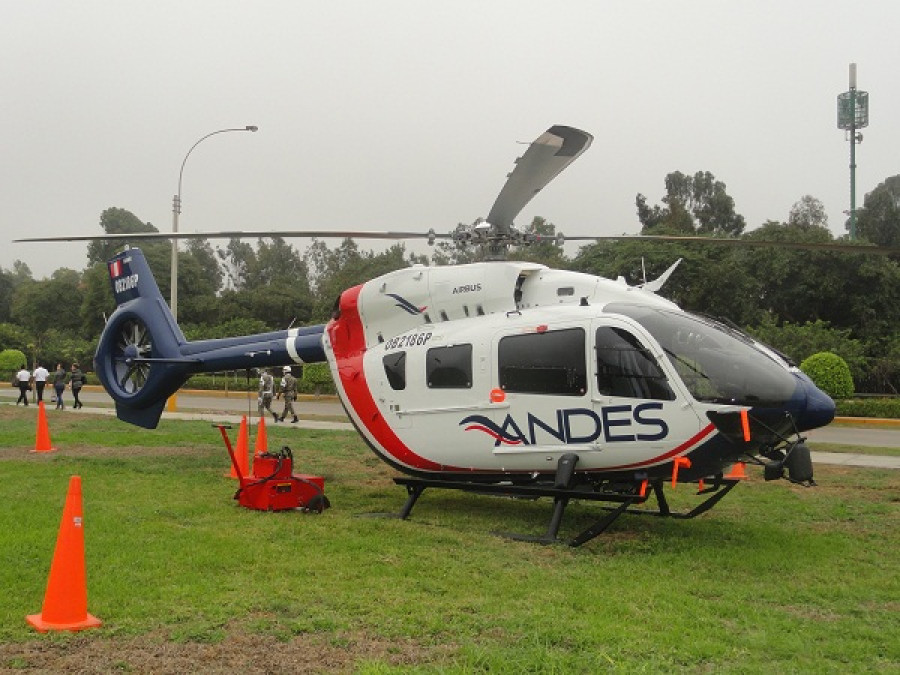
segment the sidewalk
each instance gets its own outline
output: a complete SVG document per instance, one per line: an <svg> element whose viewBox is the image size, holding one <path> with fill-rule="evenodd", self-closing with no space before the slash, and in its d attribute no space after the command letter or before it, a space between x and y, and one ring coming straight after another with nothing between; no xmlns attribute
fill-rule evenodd
<svg viewBox="0 0 900 675"><path fill-rule="evenodd" d="M240 425L243 415L224 412L210 412L206 413L190 412L173 412L163 411L162 420L183 420L206 421L212 424L223 424ZM301 419L296 423L287 422L275 423L271 420L267 420L267 428L277 427L315 429L322 430L339 430L354 431L353 425L348 422L336 422ZM87 413L110 416L115 416L115 410L111 408L103 408L86 406L82 410ZM257 416L253 415L248 421L251 425L256 423Z"/></svg>
<svg viewBox="0 0 900 675"><path fill-rule="evenodd" d="M900 469L900 457L892 456L871 455L851 453L840 453L812 451L810 452L814 464L822 464L891 469Z"/></svg>

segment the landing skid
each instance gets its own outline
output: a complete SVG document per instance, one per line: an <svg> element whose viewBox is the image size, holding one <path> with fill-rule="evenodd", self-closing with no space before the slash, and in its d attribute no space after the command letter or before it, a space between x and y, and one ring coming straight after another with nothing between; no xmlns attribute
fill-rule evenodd
<svg viewBox="0 0 900 675"><path fill-rule="evenodd" d="M407 520L418 499L427 488L449 489L481 494L529 498L554 497L554 506L546 532L542 535L533 536L514 533L496 533L510 539L545 544L560 543L558 533L565 509L571 499L612 502L618 505L601 507L607 513L595 523L570 540L561 543L576 547L588 542L601 534L623 514L646 515L684 519L693 518L711 509L740 481L736 479L719 478L696 494L709 496L688 512L672 512L663 492L663 480L656 480L648 483L649 490L640 490L640 484L634 484L633 491L607 492L566 487L571 477L571 469L568 478L560 479L560 474L568 473L565 469L557 474L557 479L553 485L524 485L509 483L495 483L489 484L466 481L452 481L403 477L394 477L394 482L405 487L408 495L406 502L396 517ZM657 509L633 508L648 501L651 489L657 504Z"/></svg>

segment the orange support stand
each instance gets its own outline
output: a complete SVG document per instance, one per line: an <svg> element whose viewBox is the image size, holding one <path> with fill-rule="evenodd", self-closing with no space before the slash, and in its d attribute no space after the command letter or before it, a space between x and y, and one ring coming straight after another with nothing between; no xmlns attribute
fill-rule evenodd
<svg viewBox="0 0 900 675"><path fill-rule="evenodd" d="M649 481L646 479L641 482L639 490L639 497L642 498L646 497Z"/></svg>
<svg viewBox="0 0 900 675"><path fill-rule="evenodd" d="M743 435L743 440L748 443L751 439L751 435L748 412L745 408L740 411L740 416Z"/></svg>
<svg viewBox="0 0 900 675"><path fill-rule="evenodd" d="M691 464L691 460L686 457L678 457L673 460L672 482L672 486L673 490L676 487L679 470L682 467L686 468L690 468Z"/></svg>
<svg viewBox="0 0 900 675"><path fill-rule="evenodd" d="M87 597L81 486L80 476L71 476L70 482L51 567L41 613L26 616L27 622L40 632L55 631L75 631L102 626L102 621L87 613Z"/></svg>

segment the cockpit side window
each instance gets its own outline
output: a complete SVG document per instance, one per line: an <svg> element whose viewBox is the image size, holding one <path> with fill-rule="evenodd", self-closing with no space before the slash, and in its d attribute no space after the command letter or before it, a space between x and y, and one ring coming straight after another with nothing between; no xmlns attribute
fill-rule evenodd
<svg viewBox="0 0 900 675"><path fill-rule="evenodd" d="M585 331L579 328L548 331L503 337L499 342L498 353L499 379L500 387L509 392L539 394L552 394L580 396L585 394L587 381L585 359Z"/></svg>
<svg viewBox="0 0 900 675"><path fill-rule="evenodd" d="M776 407L783 405L793 397L798 385L788 366L772 353L761 348L750 338L736 329L685 312L619 303L606 306L606 312L624 315L637 321L658 343L693 398L702 402Z"/></svg>
<svg viewBox="0 0 900 675"><path fill-rule="evenodd" d="M386 377L392 389L397 390L405 390L406 386L406 351L388 353L383 358L383 365Z"/></svg>
<svg viewBox="0 0 900 675"><path fill-rule="evenodd" d="M653 357L634 335L623 329L605 326L597 329L595 337L595 347L597 355L597 391L599 395L660 400L674 400L675 396L668 383L665 375Z"/></svg>
<svg viewBox="0 0 900 675"><path fill-rule="evenodd" d="M452 346L432 348L427 351L426 358L426 380L428 388L472 388L472 344L461 344Z"/></svg>

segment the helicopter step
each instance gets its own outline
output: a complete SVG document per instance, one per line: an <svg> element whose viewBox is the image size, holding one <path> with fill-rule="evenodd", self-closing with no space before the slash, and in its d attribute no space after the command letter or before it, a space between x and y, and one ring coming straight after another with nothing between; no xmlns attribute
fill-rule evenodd
<svg viewBox="0 0 900 675"><path fill-rule="evenodd" d="M546 532L538 536L513 533L496 532L500 536L519 541L527 541L542 544L564 543L575 548L599 536L623 514L650 515L680 519L690 519L708 511L720 501L740 480L717 476L712 479L712 484L700 489L697 495L708 495L706 499L688 512L672 512L664 493L662 480L621 484L609 489L572 485L578 455L566 454L560 458L553 483L523 484L505 481L493 483L464 480L448 480L405 477L393 477L394 483L406 487L408 498L396 518L407 519L422 493L428 488L448 489L486 495L536 499L540 497L554 497L554 506ZM557 536L566 507L572 499L611 502L618 505L600 507L608 513L569 541L561 542ZM657 509L633 508L648 501L652 492L657 502Z"/></svg>

